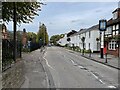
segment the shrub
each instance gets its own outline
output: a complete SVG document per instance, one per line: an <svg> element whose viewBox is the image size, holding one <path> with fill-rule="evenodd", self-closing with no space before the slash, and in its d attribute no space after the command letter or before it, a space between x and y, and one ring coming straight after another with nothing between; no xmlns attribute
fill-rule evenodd
<svg viewBox="0 0 120 90"><path fill-rule="evenodd" d="M28 52L31 51L27 48L22 48L22 52Z"/></svg>

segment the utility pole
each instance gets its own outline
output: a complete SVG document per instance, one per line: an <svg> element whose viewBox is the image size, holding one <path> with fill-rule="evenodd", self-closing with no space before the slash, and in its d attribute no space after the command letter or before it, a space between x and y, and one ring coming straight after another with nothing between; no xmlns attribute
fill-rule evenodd
<svg viewBox="0 0 120 90"><path fill-rule="evenodd" d="M17 47L16 38L16 2L13 2L14 6L13 13L13 18L14 16L13 20L13 24L14 28L13 26L14 34L14 52L13 50L14 61L16 61L16 49L17 51L16 45Z"/></svg>

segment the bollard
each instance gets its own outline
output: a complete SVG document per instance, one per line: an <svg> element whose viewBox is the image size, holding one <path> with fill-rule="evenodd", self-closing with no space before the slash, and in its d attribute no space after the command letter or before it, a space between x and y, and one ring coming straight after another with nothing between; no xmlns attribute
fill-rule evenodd
<svg viewBox="0 0 120 90"><path fill-rule="evenodd" d="M104 55L106 56L105 61L106 64L107 62L107 53Z"/></svg>
<svg viewBox="0 0 120 90"><path fill-rule="evenodd" d="M89 49L89 53L90 51L89 56L90 58L91 56L91 49Z"/></svg>

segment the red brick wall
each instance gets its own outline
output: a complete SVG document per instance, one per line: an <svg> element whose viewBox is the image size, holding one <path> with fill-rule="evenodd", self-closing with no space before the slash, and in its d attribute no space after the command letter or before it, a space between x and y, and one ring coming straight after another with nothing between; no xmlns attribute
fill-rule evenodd
<svg viewBox="0 0 120 90"><path fill-rule="evenodd" d="M118 53L119 55L118 48L115 50L110 50L106 51L109 52L107 53L118 57L119 56Z"/></svg>

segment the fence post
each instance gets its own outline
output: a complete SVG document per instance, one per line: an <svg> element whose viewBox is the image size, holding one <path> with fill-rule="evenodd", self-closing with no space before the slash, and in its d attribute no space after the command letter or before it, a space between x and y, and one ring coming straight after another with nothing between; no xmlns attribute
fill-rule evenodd
<svg viewBox="0 0 120 90"><path fill-rule="evenodd" d="M21 51L22 47L21 49L22 45L20 41L19 47L20 45L20 59L22 55L21 56L22 49Z"/></svg>

